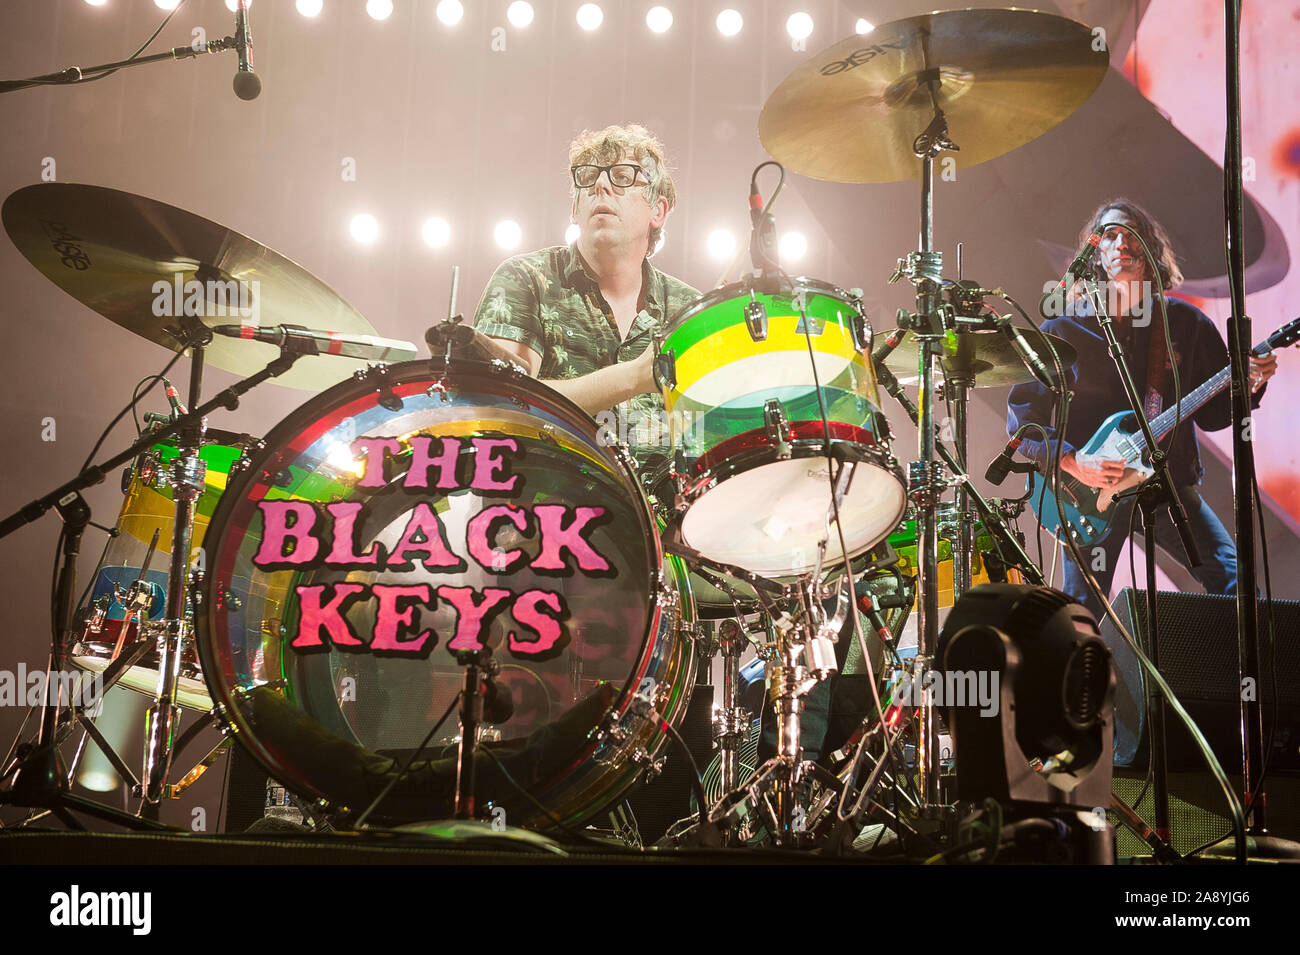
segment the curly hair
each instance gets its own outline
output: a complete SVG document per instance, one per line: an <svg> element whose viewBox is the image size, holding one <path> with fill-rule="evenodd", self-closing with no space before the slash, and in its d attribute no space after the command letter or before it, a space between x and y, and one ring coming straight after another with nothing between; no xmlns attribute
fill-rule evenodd
<svg viewBox="0 0 1300 955"><path fill-rule="evenodd" d="M598 131L585 130L572 141L569 148L569 166L588 164L606 165L619 162L627 153L633 155L649 182L645 189L645 198L652 205L661 197L667 199L669 212L677 205L675 186L667 165L664 147L647 128L634 124L625 126L612 125ZM653 254L662 234L662 226L650 228L646 257ZM576 191L570 179L571 195L576 196Z"/></svg>
<svg viewBox="0 0 1300 955"><path fill-rule="evenodd" d="M1109 212L1119 212L1132 222L1135 229L1146 243L1156 263L1162 284L1167 291L1183 283L1183 275L1177 263L1168 234L1162 225L1140 205L1125 197L1116 197L1101 204L1091 216L1088 223L1079 234L1079 246L1083 244L1091 233L1098 230L1103 219ZM1099 260L1094 260L1092 267L1094 276L1099 281L1105 281L1107 277Z"/></svg>

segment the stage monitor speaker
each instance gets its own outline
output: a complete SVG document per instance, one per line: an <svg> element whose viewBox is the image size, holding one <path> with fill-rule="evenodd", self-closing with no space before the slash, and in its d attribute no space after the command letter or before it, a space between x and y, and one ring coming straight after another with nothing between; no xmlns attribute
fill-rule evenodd
<svg viewBox="0 0 1300 955"><path fill-rule="evenodd" d="M1241 774L1240 685L1235 597L1177 592L1157 592L1160 670L1206 738L1227 773ZM1300 601L1273 600L1275 647L1270 646L1265 601L1259 603L1261 670L1259 684L1254 689L1262 705L1265 746L1270 746L1267 774L1300 774ZM1115 765L1143 769L1149 762L1148 707L1145 694L1150 684L1131 650L1107 616L1101 621L1100 632L1114 658L1117 679L1115 705ZM1207 767L1186 727L1172 710L1167 709L1166 728L1169 771L1203 771ZM1145 591L1125 588L1113 603L1117 614L1148 656L1150 644Z"/></svg>
<svg viewBox="0 0 1300 955"><path fill-rule="evenodd" d="M1232 826L1223 792L1207 771L1189 773L1171 772L1169 776L1169 797L1171 840L1174 850L1182 854L1231 834ZM1267 788L1267 824L1270 835L1300 840L1300 777L1271 774ZM1151 785L1147 784L1145 770L1117 769L1112 780L1115 793L1150 823L1155 815ZM1140 837L1121 824L1116 814L1110 813L1110 820L1117 828L1117 854L1121 860L1135 856L1151 856L1151 848ZM1229 782L1235 792L1241 794L1242 777L1229 775Z"/></svg>

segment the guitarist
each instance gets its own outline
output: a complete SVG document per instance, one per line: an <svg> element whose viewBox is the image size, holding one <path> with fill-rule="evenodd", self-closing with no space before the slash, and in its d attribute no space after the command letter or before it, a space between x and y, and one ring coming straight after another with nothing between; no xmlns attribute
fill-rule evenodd
<svg viewBox="0 0 1300 955"><path fill-rule="evenodd" d="M1102 234L1092 269L1101 286L1148 420L1175 403L1172 364L1166 348L1155 283L1135 231L1146 241L1166 291L1183 280L1165 229L1135 202L1120 197L1100 205L1081 234L1080 245L1094 230ZM1077 362L1066 370L1065 386L1074 393L1061 446L1061 470L1093 488L1117 491L1136 484L1136 472L1119 460L1080 459L1076 454L1109 415L1130 409L1126 394L1090 304L1080 294L1065 298L1064 315L1043 322L1043 331L1067 340L1077 351ZM1169 469L1185 509L1203 565L1189 568L1208 593L1231 594L1237 590L1235 543L1197 489L1203 474L1195 428L1214 432L1231 424L1230 396L1226 389L1181 422L1169 457ZM1211 318L1190 304L1166 296L1170 338L1184 395L1228 365L1226 345ZM1008 432L1012 434L1029 421L1045 428L1053 443L1044 443L1036 429L1026 432L1018 451L1048 475L1057 434L1051 425L1054 397L1036 382L1013 387L1008 398ZM1111 506L1109 532L1082 553L1103 591L1109 595L1116 559L1127 535L1132 499ZM1067 547L1063 590L1101 618L1102 606L1093 598ZM1276 372L1276 356L1249 358L1253 408L1259 405L1266 381ZM1187 559L1172 521L1164 510L1157 529L1157 543L1186 565ZM1168 451L1170 437L1160 443Z"/></svg>

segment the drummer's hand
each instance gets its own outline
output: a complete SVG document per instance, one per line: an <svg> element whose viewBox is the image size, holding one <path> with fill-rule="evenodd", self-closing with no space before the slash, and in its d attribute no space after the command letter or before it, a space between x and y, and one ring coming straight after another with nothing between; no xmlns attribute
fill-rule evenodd
<svg viewBox="0 0 1300 955"><path fill-rule="evenodd" d="M653 374L654 359L657 349L652 341L638 357L627 363L629 372L635 377L633 379L637 386L636 394L657 393L659 389Z"/></svg>
<svg viewBox="0 0 1300 955"><path fill-rule="evenodd" d="M1249 373L1252 394L1259 391L1268 380L1277 372L1277 357L1274 353L1264 357L1251 356Z"/></svg>
<svg viewBox="0 0 1300 955"><path fill-rule="evenodd" d="M1088 486L1100 489L1107 489L1113 487L1121 481L1126 470L1124 461L1119 459L1109 460L1093 460L1086 464L1078 461L1075 452L1071 451L1061 458L1061 469Z"/></svg>

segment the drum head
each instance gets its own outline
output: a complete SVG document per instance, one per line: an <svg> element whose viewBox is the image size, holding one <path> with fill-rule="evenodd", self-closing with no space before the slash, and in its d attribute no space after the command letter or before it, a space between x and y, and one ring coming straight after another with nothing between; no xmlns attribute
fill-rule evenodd
<svg viewBox="0 0 1300 955"><path fill-rule="evenodd" d="M510 825L552 825L521 789L567 825L599 810L635 780L637 768L596 732L603 719L627 716L633 692L648 691L665 717L675 718L693 662L679 645L672 606L657 584L662 556L654 524L624 459L599 442L595 424L575 406L530 378L477 363L458 363L442 377L440 364L413 362L388 368L383 378L342 383L307 403L268 434L265 451L227 487L209 530L199 648L209 686L239 738L271 774L300 795L359 813L369 805L450 707L453 711L372 818L403 821L450 817L459 729L453 706L465 676L457 654L490 647L514 711L507 719L489 709L478 771L478 803L505 807ZM652 753L663 737L638 722L631 733Z"/></svg>

